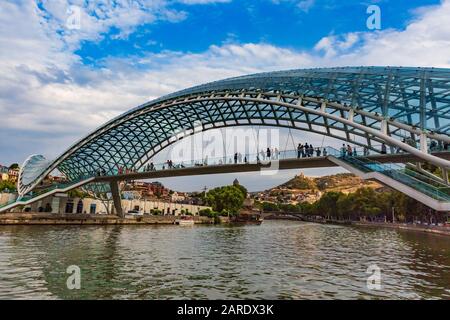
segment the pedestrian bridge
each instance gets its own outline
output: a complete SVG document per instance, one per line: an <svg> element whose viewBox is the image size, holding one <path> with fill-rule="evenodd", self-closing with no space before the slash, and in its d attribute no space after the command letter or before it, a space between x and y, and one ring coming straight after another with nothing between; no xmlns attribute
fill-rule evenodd
<svg viewBox="0 0 450 320"><path fill-rule="evenodd" d="M246 160L238 163L227 163L226 159L231 157L223 157L212 159L207 163L202 159L177 163L171 168L167 167L167 162L154 165L151 170L148 166L139 170L124 172L116 171L112 174L104 175L100 173L94 176L83 177L79 180L40 189L0 208L0 212L10 210L21 205L27 205L57 193L65 192L91 184L109 185L112 192L119 194L118 184L123 181L139 180L172 177L222 174L229 173L258 172L262 175L277 174L278 170L317 168L340 166L364 179L371 179L411 196L421 202L438 211L450 211L450 187L441 179L417 167L412 164L420 160L416 156L404 153L363 155L363 151L355 149L355 153L350 155L330 147L320 148L321 156L299 157L297 150L287 151L282 151L263 162L259 154L247 155ZM434 156L450 161L450 151L433 152ZM115 205L117 212L121 213L121 205L119 200Z"/></svg>
<svg viewBox="0 0 450 320"><path fill-rule="evenodd" d="M391 151L399 151L413 158L415 163L429 163L440 168L443 178L430 177L433 187L435 179L448 186L449 159L435 154L431 151L447 150L450 142L450 70L429 68L358 67L340 68L295 70L264 73L239 77L213 82L177 92L143 104L113 119L70 147L56 159L50 161L41 155L32 155L24 163L19 174L18 189L20 197L24 202L40 184L46 176L55 170L59 170L73 184L89 181L85 188L97 193L108 190L117 195L117 184L112 182L105 190L104 178L97 177L99 172L106 177L118 176L118 168L127 168L140 173L156 155L172 144L198 132L227 127L248 126L268 126L306 131L342 140L355 146L364 146L373 154L382 154L381 145L387 145ZM322 159L314 159L314 164L342 165L351 171L369 178L377 178L381 172L401 172L402 168L362 164L330 154ZM403 176L391 174L384 183L389 184L396 180L419 192L429 195L431 191L420 183L416 184ZM223 164L218 171L225 171L228 165ZM194 168L198 173L211 169ZM229 167L230 172L236 172L241 169ZM278 162L288 164L289 158ZM401 189L410 194L410 189Z"/></svg>

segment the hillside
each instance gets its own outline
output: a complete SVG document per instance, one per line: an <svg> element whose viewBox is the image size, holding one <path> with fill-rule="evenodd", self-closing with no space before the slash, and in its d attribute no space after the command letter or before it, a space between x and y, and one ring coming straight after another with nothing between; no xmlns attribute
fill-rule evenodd
<svg viewBox="0 0 450 320"><path fill-rule="evenodd" d="M301 174L294 177L294 178L274 189L279 189L302 190L318 190L322 192L331 191L336 191L346 193L353 192L362 187L368 187L378 189L382 187L381 185L375 182L364 180L350 173L343 173L320 177L308 177Z"/></svg>

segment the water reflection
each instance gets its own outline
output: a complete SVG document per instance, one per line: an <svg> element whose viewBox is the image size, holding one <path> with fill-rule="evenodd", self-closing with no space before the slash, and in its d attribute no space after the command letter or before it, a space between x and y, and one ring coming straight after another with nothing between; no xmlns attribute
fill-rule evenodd
<svg viewBox="0 0 450 320"><path fill-rule="evenodd" d="M180 227L174 226L28 226L0 227L0 298L125 299L173 299L177 298L196 299L250 299L273 299L338 298L342 299L425 298L450 298L450 238L384 229L374 229L286 222L267 222L260 226L229 227L225 226ZM373 263L382 268L382 291L369 291L366 286L366 268ZM81 290L68 290L66 286L68 265L78 265L81 269Z"/></svg>

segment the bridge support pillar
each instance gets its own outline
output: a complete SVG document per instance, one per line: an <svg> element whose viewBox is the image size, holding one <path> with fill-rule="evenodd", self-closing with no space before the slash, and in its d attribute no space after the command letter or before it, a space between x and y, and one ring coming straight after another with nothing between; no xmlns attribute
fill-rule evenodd
<svg viewBox="0 0 450 320"><path fill-rule="evenodd" d="M121 203L121 199L118 182L112 181L114 182L110 182L110 187L112 195L114 206L114 210L116 214L120 217L124 218L124 214Z"/></svg>
<svg viewBox="0 0 450 320"><path fill-rule="evenodd" d="M381 122L380 126L382 134L386 135L387 137L388 133L388 123L386 119L383 119Z"/></svg>
<svg viewBox="0 0 450 320"><path fill-rule="evenodd" d="M422 152L424 153L428 153L428 147L427 136L425 132L422 132L420 136L420 147Z"/></svg>

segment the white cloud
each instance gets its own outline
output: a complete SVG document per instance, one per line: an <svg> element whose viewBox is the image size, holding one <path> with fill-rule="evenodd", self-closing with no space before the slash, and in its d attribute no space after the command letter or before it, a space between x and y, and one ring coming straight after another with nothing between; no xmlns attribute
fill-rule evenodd
<svg viewBox="0 0 450 320"><path fill-rule="evenodd" d="M297 7L301 10L305 12L309 12L310 9L314 6L315 2L315 0L301 0L297 5Z"/></svg>
<svg viewBox="0 0 450 320"><path fill-rule="evenodd" d="M232 1L233 0L179 0L180 3L191 5L196 4L206 4L223 3L228 3Z"/></svg>

